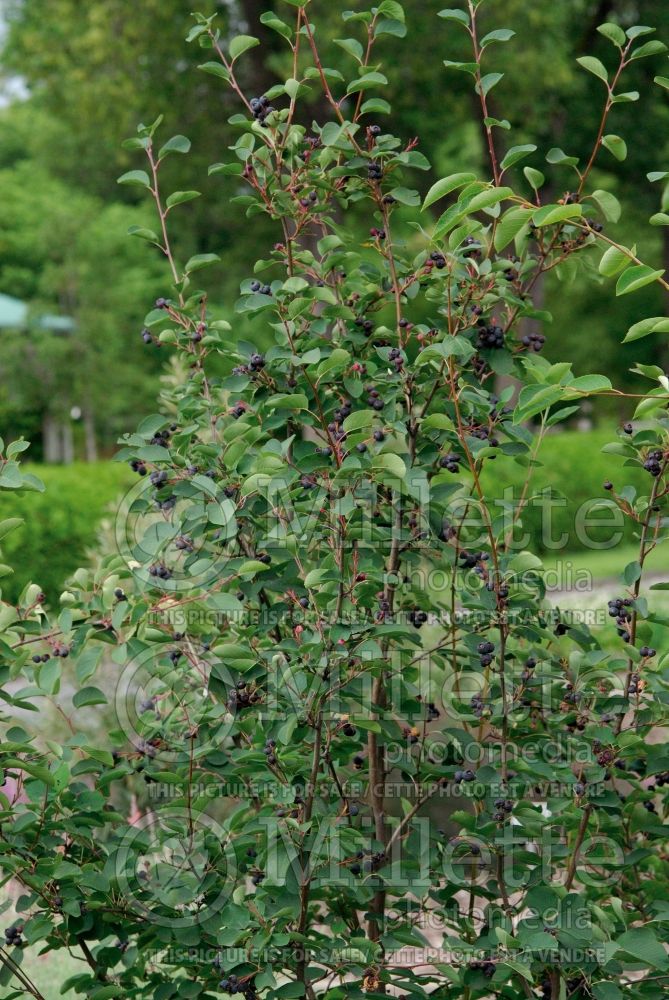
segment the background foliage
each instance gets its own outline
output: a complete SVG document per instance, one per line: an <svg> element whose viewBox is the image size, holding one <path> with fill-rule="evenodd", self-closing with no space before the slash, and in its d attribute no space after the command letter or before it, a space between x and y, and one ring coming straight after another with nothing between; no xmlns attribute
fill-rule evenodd
<svg viewBox="0 0 669 1000"><path fill-rule="evenodd" d="M32 438L39 456L41 423L47 411L65 419L73 403L92 415L97 441L109 450L120 430L148 410L162 356L143 347L139 335L143 303L156 294L154 261L122 236L130 224L143 224L138 213L123 210L144 200L137 189L117 187L116 178L131 162L120 141L137 123L167 111L166 126L190 136L203 194L175 219L175 245L179 253L218 252L226 265L203 284L228 318L263 239L271 246L272 232L260 218L249 228L241 211L227 200L239 191L234 177L205 177L207 165L220 159L236 133L227 121L235 103L212 76L192 73L201 56L196 47L181 45L190 23L191 4L185 0L148 0L139 6L127 0L7 0L8 28L1 62L7 79L21 78L28 98L14 101L0 115L0 191L5 209L0 224L0 290L75 315L80 329L66 345L51 336L19 346L4 331L0 340L0 363L15 376L0 394L2 426ZM603 20L621 18L656 24L661 38L669 32L669 11L663 0L576 0L528 6L523 0L491 0L481 13L482 28L503 22L533 39L529 46L498 46L495 58L500 71L512 70L490 95L492 114L499 103L513 127L513 144L532 141L539 147L531 162L543 168L556 199L569 187L569 172L543 162L550 148L564 146L566 122L571 122L568 153L584 156L597 125L599 81L574 63L583 50L601 57L608 43L595 30ZM388 59L398 68L388 87L396 133L420 136L420 148L442 175L481 167L484 148L480 128L473 119L468 77L446 71L441 60L462 58L465 41L454 25L435 19L441 3L430 0L413 10L406 40L388 37ZM669 145L669 105L665 91L650 86L663 57L636 62L629 70L628 87L649 93L641 124L637 104L622 104L614 110L614 130L627 140L628 158L621 164L606 152L596 165L597 186L616 192L625 206L624 221L609 230L624 243L632 241L640 223L659 209L661 190L646 179L646 171L663 167ZM619 345L632 316L629 299L613 305L605 289L579 281L569 286L550 279L544 293L557 333L546 351L554 359L565 349L579 374L591 370L591 344L621 386L640 386L628 370L634 360L651 360L664 345ZM234 0L217 8L224 35L252 25L263 46L242 67L242 84L258 94L291 73L280 36L258 21L264 5L252 0ZM354 63L333 41L341 36L338 5L314 0L325 63ZM644 231L639 255L652 263L669 260L669 240L663 227ZM315 86L300 112L305 123L323 113L323 99ZM187 188L185 165L176 158L165 169L172 188ZM648 315L663 312L662 292L653 287L641 291ZM27 372L39 353L42 374L36 385ZM499 129L495 137L501 154L511 139ZM106 372L114 372L111 391Z"/></svg>

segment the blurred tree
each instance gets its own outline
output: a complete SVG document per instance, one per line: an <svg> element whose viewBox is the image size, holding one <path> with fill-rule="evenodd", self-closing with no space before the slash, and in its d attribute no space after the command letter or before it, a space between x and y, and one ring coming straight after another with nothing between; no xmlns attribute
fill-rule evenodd
<svg viewBox="0 0 669 1000"><path fill-rule="evenodd" d="M0 341L0 364L3 370L0 404L5 427L35 434L40 424L48 459L67 457L71 407L80 407L87 433L86 449L89 459L95 455L97 440L109 447L123 428L149 405L156 388L157 358L147 363L137 324L147 302L161 289L160 261L147 254L145 246L127 237L128 226L138 221L137 210L120 204L105 205L92 196L79 193L52 177L33 161L26 159L0 170L0 199L5 207L0 220L0 288L30 302L35 312L55 310L73 317L77 327L69 333L58 334L32 326L28 331L4 331ZM25 412L32 414L33 427L25 427Z"/></svg>

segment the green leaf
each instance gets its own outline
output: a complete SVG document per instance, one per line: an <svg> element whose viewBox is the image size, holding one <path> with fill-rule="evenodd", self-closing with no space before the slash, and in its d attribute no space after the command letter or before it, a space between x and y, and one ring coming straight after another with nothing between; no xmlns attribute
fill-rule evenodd
<svg viewBox="0 0 669 1000"><path fill-rule="evenodd" d="M620 161L624 161L627 156L627 146L624 140L619 136L610 134L603 137L602 141L602 145L611 152L614 157Z"/></svg>
<svg viewBox="0 0 669 1000"><path fill-rule="evenodd" d="M361 110L362 114L390 114L392 109L389 102L379 97L367 99L362 105Z"/></svg>
<svg viewBox="0 0 669 1000"><path fill-rule="evenodd" d="M475 76L479 68L478 63L474 62L460 62L448 60L443 60L444 66L468 73L473 76Z"/></svg>
<svg viewBox="0 0 669 1000"><path fill-rule="evenodd" d="M184 154L188 153L191 147L191 143L189 139L182 135L175 135L167 141L159 151L159 158L161 159L165 156L174 153Z"/></svg>
<svg viewBox="0 0 669 1000"><path fill-rule="evenodd" d="M293 276L285 281L282 286L282 290L291 294L296 294L309 288L309 282L304 278L300 276Z"/></svg>
<svg viewBox="0 0 669 1000"><path fill-rule="evenodd" d="M375 456L373 462L373 469L390 473L391 476L397 479L404 479L406 476L406 467L404 462L401 457L393 453L387 452Z"/></svg>
<svg viewBox="0 0 669 1000"><path fill-rule="evenodd" d="M577 157L570 156L558 147L552 147L545 156L548 163L572 166L576 166L579 162Z"/></svg>
<svg viewBox="0 0 669 1000"><path fill-rule="evenodd" d="M595 57L589 56L583 56L576 59L576 62L589 72L606 82L608 81L608 72L602 62Z"/></svg>
<svg viewBox="0 0 669 1000"><path fill-rule="evenodd" d="M463 11L456 9L445 9L437 13L439 17L444 19L457 21L468 26L469 24L469 15Z"/></svg>
<svg viewBox="0 0 669 1000"><path fill-rule="evenodd" d="M186 37L186 42L189 43L195 40L206 32L207 28L205 24L197 24L191 28Z"/></svg>
<svg viewBox="0 0 669 1000"><path fill-rule="evenodd" d="M257 560L250 559L243 562L238 569L238 575L254 575L260 572L264 572L270 569L268 565Z"/></svg>
<svg viewBox="0 0 669 1000"><path fill-rule="evenodd" d="M176 191L167 198L166 203L167 208L171 208L175 206L195 199L201 196L199 191L192 190L188 191Z"/></svg>
<svg viewBox="0 0 669 1000"><path fill-rule="evenodd" d="M476 89L477 93L480 92L485 96L500 82L504 75L503 73L493 72L495 73L490 73L483 76L480 81L480 86L478 83L475 89Z"/></svg>
<svg viewBox="0 0 669 1000"><path fill-rule="evenodd" d="M468 184L476 179L476 175L472 173L456 173L440 180L434 183L427 193L422 206L423 210L453 191Z"/></svg>
<svg viewBox="0 0 669 1000"><path fill-rule="evenodd" d="M568 221L568 220L582 216L582 207L576 203L569 205L547 205L533 213L533 221L535 226L540 227Z"/></svg>
<svg viewBox="0 0 669 1000"><path fill-rule="evenodd" d="M633 51L629 57L630 61L666 52L667 50L667 46L659 40L654 40L646 43Z"/></svg>
<svg viewBox="0 0 669 1000"><path fill-rule="evenodd" d="M246 51L261 44L259 39L253 36L245 35L239 35L232 39L230 43L229 50L230 56L233 62Z"/></svg>
<svg viewBox="0 0 669 1000"><path fill-rule="evenodd" d="M626 44L626 37L624 31L619 25L609 22L608 22L598 26L597 31L605 37L609 39L613 44L620 48Z"/></svg>
<svg viewBox="0 0 669 1000"><path fill-rule="evenodd" d="M24 519L19 517L11 517L0 522L0 540L6 536L11 532L24 523Z"/></svg>
<svg viewBox="0 0 669 1000"><path fill-rule="evenodd" d="M344 349L340 348L335 348L327 358L322 361L318 368L316 373L319 381L326 374L331 371L343 368L348 365L350 358L350 353Z"/></svg>
<svg viewBox="0 0 669 1000"><path fill-rule="evenodd" d="M630 264L630 255L626 248L619 248L616 246L611 246L606 250L601 259L598 267L599 273L606 277L612 277L620 273L624 268Z"/></svg>
<svg viewBox="0 0 669 1000"><path fill-rule="evenodd" d="M537 146L533 144L525 144L511 147L506 154L501 162L502 169L506 170L536 150Z"/></svg>
<svg viewBox="0 0 669 1000"><path fill-rule="evenodd" d="M472 214L483 209L496 205L513 195L513 190L508 187L498 187L487 189L475 195L469 200L462 200L462 209L463 215Z"/></svg>
<svg viewBox="0 0 669 1000"><path fill-rule="evenodd" d="M661 76L654 77L654 82L665 89L669 90L669 78Z"/></svg>
<svg viewBox="0 0 669 1000"><path fill-rule="evenodd" d="M611 99L612 104L621 103L632 103L638 101L640 97L640 93L637 91L630 91L628 92L622 92L613 96Z"/></svg>
<svg viewBox="0 0 669 1000"><path fill-rule="evenodd" d="M347 88L347 94L363 91L376 86L386 85L388 81L387 77L383 74L379 72L370 72L355 80L351 81Z"/></svg>
<svg viewBox="0 0 669 1000"><path fill-rule="evenodd" d="M609 192L598 189L592 193L591 198L599 207L607 221L616 222L620 219L621 211L620 203L616 197Z"/></svg>
<svg viewBox="0 0 669 1000"><path fill-rule="evenodd" d="M298 392L293 394L279 394L272 397L267 401L267 405L268 409L308 409L308 401L306 395Z"/></svg>
<svg viewBox="0 0 669 1000"><path fill-rule="evenodd" d="M592 994L595 1000L623 1000L623 994L617 985L611 982L603 981L592 985Z"/></svg>
<svg viewBox="0 0 669 1000"><path fill-rule="evenodd" d="M189 274L208 266L215 262L220 261L219 255L212 253L207 254L201 254L192 256L187 263L185 267L185 273Z"/></svg>
<svg viewBox="0 0 669 1000"><path fill-rule="evenodd" d="M612 389L612 384L608 377L597 374L576 377L564 387L563 387L567 396L573 391L580 393L589 393Z"/></svg>
<svg viewBox="0 0 669 1000"><path fill-rule="evenodd" d="M151 185L150 179L148 173L143 170L132 170L125 173L118 178L117 183L125 185L137 185L145 188L150 189Z"/></svg>
<svg viewBox="0 0 669 1000"><path fill-rule="evenodd" d="M401 5L397 0L382 0L382 2L377 9L377 13L398 21L403 23L405 20L405 15L404 10Z"/></svg>
<svg viewBox="0 0 669 1000"><path fill-rule="evenodd" d="M210 61L199 65L197 68L202 71L221 78L227 82L230 80L230 73L220 62Z"/></svg>
<svg viewBox="0 0 669 1000"><path fill-rule="evenodd" d="M334 43L336 44L353 57L356 61L361 62L364 55L363 47L357 39L349 38L344 39L333 39Z"/></svg>
<svg viewBox="0 0 669 1000"><path fill-rule="evenodd" d="M158 235L155 231L134 225L128 228L128 234L155 244L160 246L160 239Z"/></svg>
<svg viewBox="0 0 669 1000"><path fill-rule="evenodd" d="M523 171L524 175L532 188L537 191L542 187L545 182L545 176L541 171L529 166L524 166Z"/></svg>
<svg viewBox="0 0 669 1000"><path fill-rule="evenodd" d="M655 270L644 264L629 267L620 277L616 286L616 295L619 296L633 292L655 281L664 274L664 270Z"/></svg>
<svg viewBox="0 0 669 1000"><path fill-rule="evenodd" d="M284 38L289 39L292 37L293 32L290 26L284 22L272 11L267 11L260 15L260 22L283 36Z"/></svg>
<svg viewBox="0 0 669 1000"><path fill-rule="evenodd" d="M499 251L503 249L514 240L517 235L529 221L533 214L534 209L518 207L510 209L498 222L495 232L495 237L494 241L495 249Z"/></svg>
<svg viewBox="0 0 669 1000"><path fill-rule="evenodd" d="M508 29L497 29L490 32L483 37L480 42L480 46L481 50L491 43L496 41L500 42L504 42L508 41L516 35L515 31Z"/></svg>
<svg viewBox="0 0 669 1000"><path fill-rule="evenodd" d="M547 409L563 397L563 391L561 387L552 385L544 386L530 385L523 388L519 394L518 403L514 411L513 420L515 424L521 423Z"/></svg>
<svg viewBox="0 0 669 1000"><path fill-rule="evenodd" d="M391 190L389 193L398 203L415 207L420 205L420 196L418 191L412 189L408 189L404 187L398 187Z"/></svg>
<svg viewBox="0 0 669 1000"><path fill-rule="evenodd" d="M660 226L669 225L669 214L662 212L656 213L651 217L649 221L651 225L656 226Z"/></svg>
<svg viewBox="0 0 669 1000"><path fill-rule="evenodd" d="M655 317L645 319L637 323L630 327L623 341L623 343L637 340L656 332L669 333L669 318L665 317Z"/></svg>
<svg viewBox="0 0 669 1000"><path fill-rule="evenodd" d="M633 957L634 961L660 969L666 968L668 964L668 958L664 948L659 942L651 929L647 926L631 928L615 941L618 949L626 952Z"/></svg>
<svg viewBox="0 0 669 1000"><path fill-rule="evenodd" d="M635 25L626 30L627 37L631 40L644 35L655 33L655 28L644 25Z"/></svg>
<svg viewBox="0 0 669 1000"><path fill-rule="evenodd" d="M91 705L103 704L107 704L107 698L103 691L96 687L92 686L88 686L82 688L75 693L72 699L72 702L75 708Z"/></svg>
<svg viewBox="0 0 669 1000"><path fill-rule="evenodd" d="M372 425L374 418L374 411L365 409L355 411L345 418L343 426L345 431L349 433Z"/></svg>

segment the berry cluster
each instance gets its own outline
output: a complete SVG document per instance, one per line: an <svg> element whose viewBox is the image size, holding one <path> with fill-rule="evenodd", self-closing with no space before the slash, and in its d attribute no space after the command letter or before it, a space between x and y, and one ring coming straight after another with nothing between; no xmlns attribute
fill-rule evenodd
<svg viewBox="0 0 669 1000"><path fill-rule="evenodd" d="M360 850L355 855L356 860L350 865L349 870L355 876L360 875L363 871L367 874L378 871L384 864L386 860L386 856L384 851L372 852Z"/></svg>
<svg viewBox="0 0 669 1000"><path fill-rule="evenodd" d="M544 346L545 340L545 335L532 332L523 336L521 339L522 344L535 352L540 352Z"/></svg>
<svg viewBox="0 0 669 1000"><path fill-rule="evenodd" d="M241 710L257 703L260 701L260 692L255 688L250 688L245 680L240 679L229 693L227 705L230 711Z"/></svg>
<svg viewBox="0 0 669 1000"><path fill-rule="evenodd" d="M300 205L304 208L308 208L314 206L318 200L318 195L316 191L311 191L306 197L302 196L299 200Z"/></svg>
<svg viewBox="0 0 669 1000"><path fill-rule="evenodd" d="M8 946L14 946L19 947L24 943L21 935L22 929L22 925L14 925L7 928L4 933L5 937L5 944Z"/></svg>
<svg viewBox="0 0 669 1000"><path fill-rule="evenodd" d="M463 241L463 256L477 259L481 257L481 242L473 236L469 235Z"/></svg>
<svg viewBox="0 0 669 1000"><path fill-rule="evenodd" d="M608 615L616 619L617 629L618 635L626 642L630 642L630 634L628 625L632 617L630 609L633 602L628 598L618 598L608 601Z"/></svg>
<svg viewBox="0 0 669 1000"><path fill-rule="evenodd" d="M177 424L172 424L169 428L165 428L157 431L151 438L149 443L152 445L166 447L173 433L177 430Z"/></svg>
<svg viewBox="0 0 669 1000"><path fill-rule="evenodd" d="M479 720L483 716L485 709L483 698L480 694L476 694L471 697L470 704L473 713Z"/></svg>
<svg viewBox="0 0 669 1000"><path fill-rule="evenodd" d="M154 470L150 475L150 480L151 484L157 488L159 488L165 484L168 479L168 475L167 471L163 470Z"/></svg>
<svg viewBox="0 0 669 1000"><path fill-rule="evenodd" d="M382 410L385 404L383 399L380 396L380 392L372 385L365 386L365 390L368 394L367 398L367 402L374 410L378 411Z"/></svg>
<svg viewBox="0 0 669 1000"><path fill-rule="evenodd" d="M521 675L521 680L525 682L529 681L532 676L532 672L536 666L537 662L536 658L532 657L528 657L525 662L524 669Z"/></svg>
<svg viewBox="0 0 669 1000"><path fill-rule="evenodd" d="M506 799L498 798L493 803L496 811L493 814L493 819L497 822L501 822L505 821L513 810L513 802L507 798Z"/></svg>
<svg viewBox="0 0 669 1000"><path fill-rule="evenodd" d="M246 1000L256 1000L257 995L255 986L252 979L244 980L239 980L235 974L229 974L227 977L222 979L219 985L221 990L230 994L243 994Z"/></svg>
<svg viewBox="0 0 669 1000"><path fill-rule="evenodd" d="M271 105L269 99L264 95L258 98L251 98L249 105L255 119L260 125L264 126L266 123L266 118L275 110Z"/></svg>
<svg viewBox="0 0 669 1000"><path fill-rule="evenodd" d="M643 464L643 468L651 474L655 478L661 476L664 459L664 455L661 449L654 449L649 452Z"/></svg>
<svg viewBox="0 0 669 1000"><path fill-rule="evenodd" d="M263 285L259 280L253 280L250 285L251 291L255 293L259 293L265 295L271 295L271 287L268 283Z"/></svg>
<svg viewBox="0 0 669 1000"><path fill-rule="evenodd" d="M503 328L496 324L486 325L484 321L479 321L478 328L477 349L500 349L504 347L504 332Z"/></svg>
<svg viewBox="0 0 669 1000"><path fill-rule="evenodd" d="M172 578L172 572L162 561L151 565L149 568L149 574L154 577L157 577L163 580L168 580Z"/></svg>
<svg viewBox="0 0 669 1000"><path fill-rule="evenodd" d="M482 563L486 562L489 557L487 553L481 552L477 552L473 553L468 550L464 549L460 553L459 558L463 569L478 569Z"/></svg>
<svg viewBox="0 0 669 1000"><path fill-rule="evenodd" d="M420 629L428 620L428 616L427 612L417 609L413 609L409 612L408 619L415 628Z"/></svg>
<svg viewBox="0 0 669 1000"><path fill-rule="evenodd" d="M373 322L368 318L364 316L358 316L355 320L355 325L361 327L365 334L365 336L370 336L374 328Z"/></svg>
<svg viewBox="0 0 669 1000"><path fill-rule="evenodd" d="M480 642L477 647L477 651L480 657L480 663L482 667L486 667L492 664L495 647L494 643L487 641Z"/></svg>
<svg viewBox="0 0 669 1000"><path fill-rule="evenodd" d="M69 657L70 649L67 645L57 644L52 649L52 653L34 654L32 658L33 663L45 663L50 659L50 655L57 657L65 658Z"/></svg>
<svg viewBox="0 0 669 1000"><path fill-rule="evenodd" d="M398 373L402 370L404 363L401 350L398 348L391 348L389 355L389 360L393 362L395 369Z"/></svg>
<svg viewBox="0 0 669 1000"><path fill-rule="evenodd" d="M476 959L469 962L469 968L473 970L477 970L483 973L486 978L492 978L496 970L496 964L493 960Z"/></svg>
<svg viewBox="0 0 669 1000"><path fill-rule="evenodd" d="M439 466L452 473L457 473L461 470L459 464L461 460L459 455L455 453L449 453L439 458Z"/></svg>

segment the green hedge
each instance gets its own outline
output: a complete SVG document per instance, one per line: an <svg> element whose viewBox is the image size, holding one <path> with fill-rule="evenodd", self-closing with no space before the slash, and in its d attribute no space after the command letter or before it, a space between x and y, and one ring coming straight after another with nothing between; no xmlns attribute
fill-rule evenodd
<svg viewBox="0 0 669 1000"><path fill-rule="evenodd" d="M602 452L603 446L617 439L615 426L586 432L558 432L547 435L542 443L537 459L542 464L534 469L528 496L532 499L540 489L547 487L568 498L565 506L554 506L550 508L551 535L554 540L566 532L569 539L565 550L577 551L590 548L578 535L576 528L577 513L584 503L611 497L602 487L606 480L612 481L617 490L628 484L638 489L648 485L648 474L638 466L625 466L622 457ZM482 483L487 494L493 497L501 497L505 487L513 487L515 497L520 496L526 471L513 461L500 455L494 462L487 464ZM533 536L532 550L540 552L549 552L551 547L542 543L542 511L539 504L532 501L523 514L523 528ZM613 530L610 526L588 527L587 534L593 541L604 541L610 538ZM609 510L602 509L591 511L588 520L612 518ZM634 537L628 527L622 540L629 543Z"/></svg>
<svg viewBox="0 0 669 1000"><path fill-rule="evenodd" d="M4 595L13 601L29 580L39 583L50 599L57 597L67 577L86 560L88 551L95 545L100 521L113 503L136 479L127 466L111 462L62 466L26 466L26 470L38 475L45 483L46 493L15 496L4 492L0 500L0 519L17 516L24 518L24 524L2 541L2 561L12 566L16 573L1 580ZM534 471L533 486L547 486L569 496L568 505L552 510L553 537L565 531L569 536L568 550L577 551L586 548L575 532L576 511L585 500L607 496L601 485L608 478L618 485L643 483L647 474L636 468L623 468L622 460L616 456L602 453L601 448L615 436L613 428L587 432L567 432L550 435L543 442L539 456L543 465ZM504 487L511 485L518 496L523 482L523 469L502 455L488 465L482 482L489 496L501 497ZM533 534L537 551L548 551L540 539L542 514L539 506L531 505L523 517L524 527ZM590 532L593 538L609 536L610 528L600 533Z"/></svg>
<svg viewBox="0 0 669 1000"><path fill-rule="evenodd" d="M77 463L67 466L24 465L24 470L38 476L45 484L46 492L15 495L3 490L0 500L0 520L18 516L25 522L2 540L2 562L12 566L14 573L0 580L4 599L16 600L24 586L31 581L38 583L51 601L57 598L67 577L86 561L88 552L95 546L100 522L110 507L134 481L135 477L128 466L107 461L89 464Z"/></svg>

